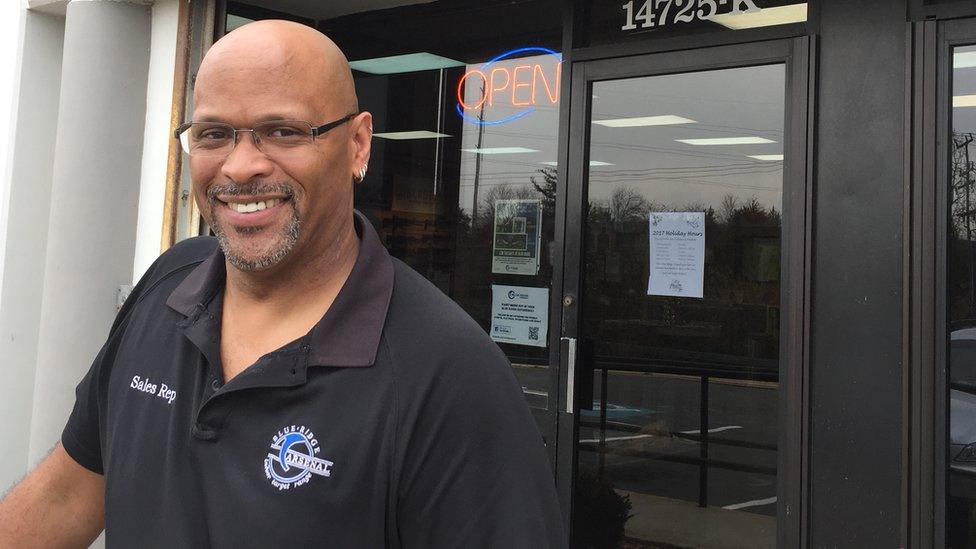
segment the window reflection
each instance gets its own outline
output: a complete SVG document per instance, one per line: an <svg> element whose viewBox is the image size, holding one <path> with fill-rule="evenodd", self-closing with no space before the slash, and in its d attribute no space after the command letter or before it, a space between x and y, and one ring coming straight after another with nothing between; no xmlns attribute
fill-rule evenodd
<svg viewBox="0 0 976 549"><path fill-rule="evenodd" d="M953 53L952 130L949 184L950 217L947 236L948 258L947 304L949 319L949 398L948 489L947 516L949 546L957 548L976 546L976 446L976 374L976 274L974 238L976 234L976 220L973 216L976 206L976 164L976 107L976 47L955 48Z"/></svg>
<svg viewBox="0 0 976 549"><path fill-rule="evenodd" d="M582 355L588 371L580 418L578 498L580 508L605 508L613 513L574 514L574 531L582 546L611 547L626 543L726 548L729 539L741 540L740 547L771 547L775 545L780 270L784 93L784 66L774 65L594 83L586 223ZM649 215L663 212L698 212L704 219L703 297L648 296L651 267Z"/></svg>

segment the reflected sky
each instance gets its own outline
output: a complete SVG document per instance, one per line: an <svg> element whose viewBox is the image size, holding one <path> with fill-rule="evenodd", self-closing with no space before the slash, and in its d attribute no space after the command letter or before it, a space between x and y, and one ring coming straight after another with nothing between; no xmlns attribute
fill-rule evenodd
<svg viewBox="0 0 976 549"><path fill-rule="evenodd" d="M607 166L590 166L590 200L608 199L618 187L634 188L650 202L678 207L693 203L718 207L727 194L757 198L763 206L780 208L782 192L782 162L757 160L749 156L782 155L785 72L782 64L600 82L593 84L591 159L611 164ZM680 124L616 128L599 125L600 120L671 115L694 121ZM758 137L771 142L755 144L718 145L692 145L677 140L731 138Z"/></svg>

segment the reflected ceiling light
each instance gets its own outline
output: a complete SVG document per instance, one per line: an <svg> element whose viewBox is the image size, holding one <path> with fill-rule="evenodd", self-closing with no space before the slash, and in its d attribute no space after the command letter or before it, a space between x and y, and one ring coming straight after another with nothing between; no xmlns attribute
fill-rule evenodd
<svg viewBox="0 0 976 549"><path fill-rule="evenodd" d="M426 52L415 53L354 61L348 62L351 69L358 71L373 74L393 74L467 66L462 62Z"/></svg>
<svg viewBox="0 0 976 549"><path fill-rule="evenodd" d="M496 147L492 148L470 148L462 149L462 151L480 154L490 155L495 154L509 154L528 153L539 152L538 150L521 147Z"/></svg>
<svg viewBox="0 0 976 549"><path fill-rule="evenodd" d="M760 137L732 137L730 138L713 138L691 139L678 139L677 142L693 145L733 145L760 144L775 143L775 141Z"/></svg>
<svg viewBox="0 0 976 549"><path fill-rule="evenodd" d="M425 139L451 137L450 135L441 133L424 130L418 130L416 131L388 132L380 133L374 133L373 136L380 138L394 140L402 140Z"/></svg>
<svg viewBox="0 0 976 549"><path fill-rule="evenodd" d="M966 51L966 52L953 53L953 69L976 67L976 51Z"/></svg>
<svg viewBox="0 0 976 549"><path fill-rule="evenodd" d="M804 22L807 20L807 3L802 3L783 6L762 8L761 10L747 13L715 15L710 20L734 30Z"/></svg>
<svg viewBox="0 0 976 549"><path fill-rule="evenodd" d="M785 158L783 154L768 154L764 155L748 155L748 157L756 160L765 161L781 161Z"/></svg>
<svg viewBox="0 0 976 549"><path fill-rule="evenodd" d="M249 23L254 22L254 20L247 18L231 14L227 14L226 21L226 26L225 33L228 33L244 25Z"/></svg>
<svg viewBox="0 0 976 549"><path fill-rule="evenodd" d="M610 166L615 165L607 162L591 160L589 162L589 166L593 167L606 166ZM540 162L542 164L555 167L559 164L555 161Z"/></svg>
<svg viewBox="0 0 976 549"><path fill-rule="evenodd" d="M976 95L961 95L957 96L953 96L953 107L957 108L962 107L972 107L976 106Z"/></svg>
<svg viewBox="0 0 976 549"><path fill-rule="evenodd" d="M654 126L663 125L672 125L694 123L697 121L674 115L662 115L658 116L652 116L598 120L594 120L593 123L607 127L619 128L624 127Z"/></svg>

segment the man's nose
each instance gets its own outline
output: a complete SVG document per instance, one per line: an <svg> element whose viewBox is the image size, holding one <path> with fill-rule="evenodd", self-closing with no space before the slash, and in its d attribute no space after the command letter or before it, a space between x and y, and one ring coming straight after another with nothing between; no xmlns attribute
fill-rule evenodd
<svg viewBox="0 0 976 549"><path fill-rule="evenodd" d="M245 182L254 177L265 176L270 176L274 169L274 163L257 147L256 136L252 131L239 131L236 145L223 162L221 169L222 173L233 181Z"/></svg>

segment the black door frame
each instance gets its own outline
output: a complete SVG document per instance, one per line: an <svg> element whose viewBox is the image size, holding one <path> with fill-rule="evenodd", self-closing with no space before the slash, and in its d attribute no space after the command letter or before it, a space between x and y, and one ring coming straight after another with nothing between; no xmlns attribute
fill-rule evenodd
<svg viewBox="0 0 976 549"><path fill-rule="evenodd" d="M561 128L568 129L565 147L560 147L560 165L569 167L561 178L565 208L559 206L557 223L562 239L562 300L554 299L553 310L559 309L560 327L553 331L561 335L559 353L558 443L556 453L556 480L563 512L571 531L578 430L575 375L575 353L572 344L579 335L584 203L587 189L590 100L592 82L597 81L779 63L786 64L786 102L784 144L784 170L781 313L780 404L778 456L778 512L777 545L781 547L806 547L807 472L808 462L808 404L809 277L812 204L813 110L814 37L792 38L641 55L629 57L574 62L564 71L570 88L570 106L560 119Z"/></svg>

